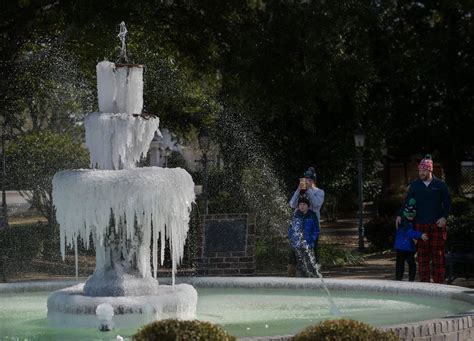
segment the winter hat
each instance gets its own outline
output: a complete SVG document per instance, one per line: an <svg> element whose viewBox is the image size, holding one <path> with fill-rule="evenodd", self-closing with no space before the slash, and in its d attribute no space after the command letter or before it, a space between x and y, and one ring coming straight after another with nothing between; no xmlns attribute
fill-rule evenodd
<svg viewBox="0 0 474 341"><path fill-rule="evenodd" d="M403 215L408 218L414 218L416 215L416 200L413 198L411 198L405 206L403 210Z"/></svg>
<svg viewBox="0 0 474 341"><path fill-rule="evenodd" d="M418 169L421 170L427 170L431 172L433 172L433 162L430 154L427 154L420 162L418 166Z"/></svg>
<svg viewBox="0 0 474 341"><path fill-rule="evenodd" d="M305 195L300 195L298 201L298 206L301 203L305 203L309 206L310 206L310 202L307 196Z"/></svg>
<svg viewBox="0 0 474 341"><path fill-rule="evenodd" d="M312 179L312 180L316 181L316 172L314 167L309 167L307 171L305 171L304 176L306 178Z"/></svg>

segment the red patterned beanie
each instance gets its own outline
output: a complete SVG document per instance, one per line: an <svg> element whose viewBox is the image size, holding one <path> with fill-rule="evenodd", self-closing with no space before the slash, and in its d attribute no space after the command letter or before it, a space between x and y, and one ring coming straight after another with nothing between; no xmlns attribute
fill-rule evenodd
<svg viewBox="0 0 474 341"><path fill-rule="evenodd" d="M418 169L421 170L427 170L431 172L433 172L433 162L431 158L431 155L428 154L421 160L418 166Z"/></svg>

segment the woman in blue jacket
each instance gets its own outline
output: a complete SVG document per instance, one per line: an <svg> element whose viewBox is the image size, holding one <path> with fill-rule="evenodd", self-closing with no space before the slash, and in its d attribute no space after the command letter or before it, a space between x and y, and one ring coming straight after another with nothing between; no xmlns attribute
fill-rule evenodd
<svg viewBox="0 0 474 341"><path fill-rule="evenodd" d="M294 213L290 227L288 229L288 237L292 248L292 252L290 256L290 265L295 266L299 276L303 276L312 277L316 276L316 263L314 250L316 247L320 231L319 220L315 212L309 209L310 203L309 199L305 195L301 195L298 201L298 208Z"/></svg>
<svg viewBox="0 0 474 341"><path fill-rule="evenodd" d="M415 279L416 269L416 265L414 257L416 250L414 239L421 239L425 241L428 240L428 235L416 230L413 221L416 216L416 199L410 199L402 211L403 216L400 224L397 228L395 241L396 259L396 280L400 281L403 279L405 264L407 261L409 269L409 281L413 282Z"/></svg>

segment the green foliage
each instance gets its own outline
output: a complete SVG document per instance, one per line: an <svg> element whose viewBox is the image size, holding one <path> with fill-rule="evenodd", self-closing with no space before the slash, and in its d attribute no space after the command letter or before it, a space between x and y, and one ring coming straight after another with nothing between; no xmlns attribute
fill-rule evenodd
<svg viewBox="0 0 474 341"><path fill-rule="evenodd" d="M395 231L395 223L391 219L383 218L379 217L371 220L365 224L365 235L367 239L376 250L386 250L392 248L394 243Z"/></svg>
<svg viewBox="0 0 474 341"><path fill-rule="evenodd" d="M38 133L33 133L19 137L8 145L6 149L7 163L6 163L8 187L11 189L21 190L34 207L38 208L43 215L47 218L51 225L54 225L54 218L51 195L52 193L52 179L55 173L61 170L84 168L88 166L88 154L79 141L75 143L69 134L61 134L48 131L42 131Z"/></svg>
<svg viewBox="0 0 474 341"><path fill-rule="evenodd" d="M281 271L286 269L288 261L288 255L289 249L287 243L280 240L278 245L282 245L278 247L275 247L275 242L270 238L258 238L256 242L255 250L256 266L258 270L273 271Z"/></svg>
<svg viewBox="0 0 474 341"><path fill-rule="evenodd" d="M36 224L20 225L11 225L7 228L0 230L0 248L3 254L7 255L9 259L14 259L20 262L28 262L38 256L41 249L41 244L46 237L46 225L39 223Z"/></svg>
<svg viewBox="0 0 474 341"><path fill-rule="evenodd" d="M446 246L447 250L451 249L453 245L458 244L474 245L474 215L471 211L471 215L459 216L452 216L448 219L447 228L447 237Z"/></svg>
<svg viewBox="0 0 474 341"><path fill-rule="evenodd" d="M275 243L268 239L257 239L256 246L256 260L258 269L275 271L287 269L286 268L288 261L288 255L290 251L290 247L286 240L281 247L275 247ZM329 243L319 242L316 250L319 264L323 267L354 265L362 265L365 261L362 255L356 252L334 243Z"/></svg>
<svg viewBox="0 0 474 341"><path fill-rule="evenodd" d="M342 320L330 320L324 321L315 326L308 327L294 336L291 340L298 341L311 341L315 340L326 341L370 341L374 340L381 341L396 341L399 339L391 332L378 330L367 324L358 321L341 319Z"/></svg>
<svg viewBox="0 0 474 341"><path fill-rule="evenodd" d="M208 322L198 321L199 320L190 321L170 320L157 321L149 324L143 327L133 336L133 340L140 341L151 341L155 340L166 341L233 341L236 339L221 328Z"/></svg>
<svg viewBox="0 0 474 341"><path fill-rule="evenodd" d="M358 122L362 124L367 135L364 166L367 181L364 190L367 198L376 197L381 185L377 179L377 162L382 156L382 148L387 147L390 155L401 156L428 150L438 155L445 168L447 181L456 190L459 174L459 162L472 146L471 129L474 123L472 74L474 65L472 50L473 35L470 3L461 1L423 3L322 1L166 1L145 3L80 0L8 2L1 14L1 72L4 77L0 90L5 95L1 110L11 125L18 129L28 120L36 127L69 127L94 98L95 71L94 64L104 58L115 61L118 51L117 26L123 19L129 27L128 48L132 61L146 64L144 96L146 111L160 116L162 124L182 136L193 134L201 125L210 126L225 133L230 131L221 121L228 119L228 110L237 110L249 122L261 145L270 168L275 167L285 193L293 188L293 182L308 165L316 165L321 187L343 199L356 190L353 132ZM229 148L222 146L225 162L250 147L230 138ZM240 180L248 163L234 162L236 177L232 180ZM10 70L15 60L25 62L20 69ZM58 68L62 55L66 68ZM247 131L236 129L236 134L245 135ZM23 120L17 118L24 115L32 117Z"/></svg>
<svg viewBox="0 0 474 341"><path fill-rule="evenodd" d="M471 214L474 214L474 203L472 200L465 197L458 196L454 196L452 199L451 214L455 217L459 217Z"/></svg>
<svg viewBox="0 0 474 341"><path fill-rule="evenodd" d="M389 219L398 215L403 202L402 198L398 196L390 196L384 198L379 202L378 203L378 207L377 207L379 215L380 215L388 219Z"/></svg>
<svg viewBox="0 0 474 341"><path fill-rule="evenodd" d="M168 167L170 168L174 168L179 167L185 169L187 169L188 168L186 162L186 161L182 155L178 152L177 151L173 151L169 157L168 162Z"/></svg>
<svg viewBox="0 0 474 341"><path fill-rule="evenodd" d="M22 225L10 225L8 228L0 229L0 248L1 252L0 256L3 267L0 272L7 273L13 272L37 257L44 249L44 242L49 238L47 226L41 223L36 224Z"/></svg>
<svg viewBox="0 0 474 341"><path fill-rule="evenodd" d="M323 243L319 242L318 245L317 253L319 261L322 266L338 266L355 265L359 265L364 264L365 260L360 254L355 251L345 248L333 243Z"/></svg>

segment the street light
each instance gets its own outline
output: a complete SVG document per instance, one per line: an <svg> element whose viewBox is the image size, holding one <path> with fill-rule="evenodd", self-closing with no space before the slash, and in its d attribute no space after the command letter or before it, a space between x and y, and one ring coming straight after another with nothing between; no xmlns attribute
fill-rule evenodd
<svg viewBox="0 0 474 341"><path fill-rule="evenodd" d="M210 148L210 140L209 135L207 129L203 128L200 132L198 138L198 140L199 146L203 154L207 154Z"/></svg>
<svg viewBox="0 0 474 341"><path fill-rule="evenodd" d="M359 225L358 229L359 235L359 251L364 251L365 248L364 243L364 237L363 214L363 150L365 143L365 135L363 130L361 126L359 125L354 134L354 138L355 146L357 151L358 171L358 177L359 211Z"/></svg>
<svg viewBox="0 0 474 341"><path fill-rule="evenodd" d="M1 183L2 201L2 206L0 218L0 229L8 227L8 215L6 197L6 151L5 144L7 136L6 135L6 131L7 125L5 120L0 126L2 127L1 134L1 142L2 162L1 160L2 168L2 179Z"/></svg>
<svg viewBox="0 0 474 341"><path fill-rule="evenodd" d="M160 157L165 159L164 166L164 168L167 168L168 166L168 160L170 156L172 151L170 147L168 146L165 148L164 149L161 145L159 148L160 153Z"/></svg>
<svg viewBox="0 0 474 341"><path fill-rule="evenodd" d="M203 183L203 189L202 193L204 201L204 214L208 215L208 164L209 162L207 154L210 148L210 140L209 135L207 129L203 128L200 132L198 138L198 142L202 153L202 157L199 161L202 163L204 176Z"/></svg>

